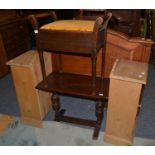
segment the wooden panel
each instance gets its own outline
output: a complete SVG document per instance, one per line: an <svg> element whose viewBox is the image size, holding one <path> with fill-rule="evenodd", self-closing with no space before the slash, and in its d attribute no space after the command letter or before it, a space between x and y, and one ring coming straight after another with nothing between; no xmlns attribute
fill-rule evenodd
<svg viewBox="0 0 155 155"><path fill-rule="evenodd" d="M125 36L120 33L110 30L108 30L107 39L107 48L105 56L105 71L104 73L105 77L109 77L112 67L116 59L121 59L121 58L125 59L132 60L149 63L150 53L153 42L149 40L145 40L138 38L129 38ZM91 75L91 62L89 57L76 56L62 55L62 67L64 72L74 73L87 75ZM60 69L59 60L59 55L57 54L52 54L53 71L57 71ZM97 73L98 77L100 75L101 59L101 52L98 53L97 62Z"/></svg>
<svg viewBox="0 0 155 155"><path fill-rule="evenodd" d="M20 55L24 52L25 52L25 43L22 41L18 44L13 45L15 46L11 46L8 44L6 45L5 43L5 49L6 51L10 51L8 56L8 54L7 53L8 60L12 59ZM23 45L24 43L24 46L21 45Z"/></svg>
<svg viewBox="0 0 155 155"><path fill-rule="evenodd" d="M3 21L7 22L15 18L18 18L18 14L17 14L16 10L11 9L13 10L7 9L1 9L0 12L0 22L5 22Z"/></svg>
<svg viewBox="0 0 155 155"><path fill-rule="evenodd" d="M17 38L21 36L20 35L24 35L22 34L25 33L26 35L26 32L22 30L26 29L26 25L21 21L17 21L8 25L4 25L6 26L1 28L2 33L5 33L5 35L3 35L4 40L7 39L8 39L8 37L15 37L16 34L21 34L17 37ZM9 38L11 39L13 38Z"/></svg>
<svg viewBox="0 0 155 155"><path fill-rule="evenodd" d="M13 16L13 13L11 16L12 11L10 11L9 19L7 20L0 20L0 30L3 40L4 44L4 48L5 48L8 60L9 60L21 54L22 53L26 52L30 47L30 41L28 29L27 20L18 16ZM6 18L7 19L4 14L4 19ZM1 15L3 12L4 11L1 11ZM8 13L9 15L9 10ZM12 19L11 17L12 15Z"/></svg>
<svg viewBox="0 0 155 155"><path fill-rule="evenodd" d="M33 89L35 88L35 84L32 78L33 76L33 75L32 71L28 68L25 68L27 67L21 69L21 67L13 66L11 66L11 67L13 78L15 85L18 101L20 107L21 115L36 119L41 119L40 110L38 106L35 105L38 105L37 96L37 90Z"/></svg>
<svg viewBox="0 0 155 155"><path fill-rule="evenodd" d="M58 62L60 62L59 55L57 54L52 54L52 61L53 71L57 72L58 71L59 71L61 67L64 72L65 72L77 74L87 75L91 75L92 71L91 73L91 58L89 57L80 56L70 55L63 55L62 53L61 58L61 63ZM97 71L96 69L97 76L101 76L101 49L97 55Z"/></svg>
<svg viewBox="0 0 155 155"><path fill-rule="evenodd" d="M153 42L149 40L145 40L138 38L129 38L125 36L120 33L116 33L115 31L108 31L108 41L106 54L105 63L105 76L109 76L110 73L113 65L116 59L125 59L132 60L149 63L150 54L151 50L151 45L152 47Z"/></svg>
<svg viewBox="0 0 155 155"><path fill-rule="evenodd" d="M110 27L113 29L123 33L129 36L140 36L141 26L141 22L140 22L142 11L143 10L127 9L109 9L111 10L107 10L107 11L112 13L114 18L110 24Z"/></svg>
<svg viewBox="0 0 155 155"><path fill-rule="evenodd" d="M40 107L42 118L49 112L50 109L51 111L52 106L51 99L51 95L53 94L37 90L38 94L38 100ZM43 80L41 70L39 58L38 53L36 53L37 56L35 61L34 64L34 80L35 86L41 81ZM52 72L52 68L51 55L50 53L44 52L44 58L46 71L46 75L48 75Z"/></svg>
<svg viewBox="0 0 155 155"><path fill-rule="evenodd" d="M2 38L1 37L1 33L0 36L0 78L6 74L7 74L9 70L5 63L6 63L7 59L7 58L3 44Z"/></svg>
<svg viewBox="0 0 155 155"><path fill-rule="evenodd" d="M42 121L35 119L27 117L21 116L21 120L20 118L21 122L21 123L26 124L40 128L42 128L43 127L42 122Z"/></svg>
<svg viewBox="0 0 155 155"><path fill-rule="evenodd" d="M142 93L142 88L143 84L146 84L148 68L148 64L140 62L127 60L123 59L125 60L116 60L110 75L110 85L109 94L108 107L106 124L105 137L105 141L113 144L120 145L132 145L133 141L135 124L136 124L136 120L137 114L139 110L139 105Z"/></svg>
<svg viewBox="0 0 155 155"><path fill-rule="evenodd" d="M109 143L111 143L117 145L132 145L134 132L136 115L137 113L139 102L141 90L142 85L137 83L128 82L119 80L111 79L110 84L108 107L107 117L106 124L105 136L104 140Z"/></svg>

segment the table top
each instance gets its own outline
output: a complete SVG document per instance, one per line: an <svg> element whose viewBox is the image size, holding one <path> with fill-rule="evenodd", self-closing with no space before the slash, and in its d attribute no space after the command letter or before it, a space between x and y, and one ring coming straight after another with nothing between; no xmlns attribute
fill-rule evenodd
<svg viewBox="0 0 155 155"><path fill-rule="evenodd" d="M49 92L61 94L66 95L70 95L87 98L97 100L101 100L99 99L105 100L103 99L108 100L109 80L108 78L104 78L102 81L100 77L96 77L96 87L94 91L93 92L92 83L92 76L74 74L66 73L59 73L53 72L47 76L45 80L40 82L36 87L37 89ZM46 80L47 84L45 87L45 82ZM102 83L104 87L102 89Z"/></svg>

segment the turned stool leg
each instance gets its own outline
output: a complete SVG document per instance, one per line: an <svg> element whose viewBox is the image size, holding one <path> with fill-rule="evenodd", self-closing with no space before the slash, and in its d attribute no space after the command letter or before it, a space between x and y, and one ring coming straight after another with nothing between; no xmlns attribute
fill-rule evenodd
<svg viewBox="0 0 155 155"><path fill-rule="evenodd" d="M48 85L46 80L46 76L45 65L43 53L43 50L40 50L39 48L38 52L40 61L41 69L42 74L44 83L44 87L47 87Z"/></svg>
<svg viewBox="0 0 155 155"><path fill-rule="evenodd" d="M52 106L55 112L55 119L53 120L57 121L61 121L60 120L59 114L61 106L59 100L59 95L55 94L53 94L52 97Z"/></svg>
<svg viewBox="0 0 155 155"><path fill-rule="evenodd" d="M96 111L95 111L97 118L96 126L94 130L93 137L94 140L98 138L99 133L101 126L102 121L104 112L104 103L100 101L98 101L96 105Z"/></svg>
<svg viewBox="0 0 155 155"><path fill-rule="evenodd" d="M55 119L54 120L59 122L60 121L61 121L65 112L65 109L61 109L61 105L59 99L59 95L57 94L53 94L52 97L52 105L53 109L55 112Z"/></svg>
<svg viewBox="0 0 155 155"><path fill-rule="evenodd" d="M92 92L95 96L96 86L96 64L97 58L94 54L91 58L92 62Z"/></svg>

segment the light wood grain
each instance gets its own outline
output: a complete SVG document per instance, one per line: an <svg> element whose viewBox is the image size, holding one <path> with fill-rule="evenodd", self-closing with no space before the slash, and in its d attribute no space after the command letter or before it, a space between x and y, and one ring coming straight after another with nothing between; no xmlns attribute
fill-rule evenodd
<svg viewBox="0 0 155 155"><path fill-rule="evenodd" d="M9 126L15 119L15 118L16 117L3 114L0 114L0 135L3 135L4 134L6 130Z"/></svg>
<svg viewBox="0 0 155 155"><path fill-rule="evenodd" d="M134 134L135 122L136 117L139 104L140 96L141 92L142 84L119 80L111 79L110 82L110 88L109 95L108 108L106 124L105 136L104 140L107 142L112 143L116 145L132 145L133 141Z"/></svg>
<svg viewBox="0 0 155 155"><path fill-rule="evenodd" d="M112 78L128 81L135 82L139 83L146 84L148 72L148 64L146 63L139 62L135 61L127 60L122 59L120 60L117 59L114 64L113 68L110 75L110 78Z"/></svg>
<svg viewBox="0 0 155 155"><path fill-rule="evenodd" d="M117 145L132 145L133 141L135 125L136 125L136 119L138 115L140 101L142 93L142 88L143 84L146 84L148 68L148 64L140 62L127 60L118 60L118 58L115 62L110 75L110 85L109 92L108 107L105 134L104 140L109 143L111 143ZM139 80L139 75L143 76Z"/></svg>
<svg viewBox="0 0 155 155"><path fill-rule="evenodd" d="M7 62L7 65L15 66L30 67L34 65L38 60L38 55L36 50L31 50L27 52L23 54L22 54L19 56L18 56L15 58Z"/></svg>
<svg viewBox="0 0 155 155"><path fill-rule="evenodd" d="M40 67L39 58L37 51L29 51L8 62L7 64L11 66L11 70L15 87L18 101L20 109L21 114L22 122L39 127L41 127L42 121L41 123L42 120L51 109L52 104L51 103L51 94L49 93L43 92L36 89L35 88L36 85L42 80L42 76ZM45 62L46 66L46 73L48 74L52 71L51 62L51 56L50 54L45 52L44 55Z"/></svg>
<svg viewBox="0 0 155 155"><path fill-rule="evenodd" d="M43 126L43 124L41 120L39 120L27 117L21 117L20 122L21 120L21 123L28 125L34 126L35 127L42 128Z"/></svg>

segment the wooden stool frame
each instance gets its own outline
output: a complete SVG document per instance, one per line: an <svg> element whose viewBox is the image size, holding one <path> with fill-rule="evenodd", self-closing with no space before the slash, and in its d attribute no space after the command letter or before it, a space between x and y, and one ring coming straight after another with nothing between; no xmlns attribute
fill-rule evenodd
<svg viewBox="0 0 155 155"><path fill-rule="evenodd" d="M38 28L37 20L35 16L31 16L30 19L32 24L35 29L36 35L37 47L39 54L40 61L42 72L43 77L43 81L36 86L37 89L53 93L52 97L53 107L55 111L55 121L62 121L91 126L95 127L93 135L93 139L97 139L103 118L104 102L107 102L108 94L109 80L103 77L104 67L104 58L106 43L106 37L108 21L109 21L112 15L110 12L104 19L100 17L96 19L93 30L92 32L85 32L62 30L56 31L58 30L47 30ZM43 52L46 51L53 52L59 54L60 62L61 67L61 54L70 54L77 55L90 56L92 61L92 78L88 76L82 75L78 75L63 73L63 70L60 70L59 73L51 73L47 78L45 71L45 63L43 57ZM61 108L59 101L59 94L72 95L92 99L97 101L96 108L96 112L97 119L96 121L92 120L81 119L64 115L65 110ZM101 77L96 77L96 64L97 54L101 48L102 50ZM80 84L76 85L79 90L74 89L74 84L69 89L70 83L74 83L76 79L78 79ZM82 83L86 83L87 87L82 89ZM91 86L90 88L89 82L91 82ZM78 44L77 42L78 39Z"/></svg>

